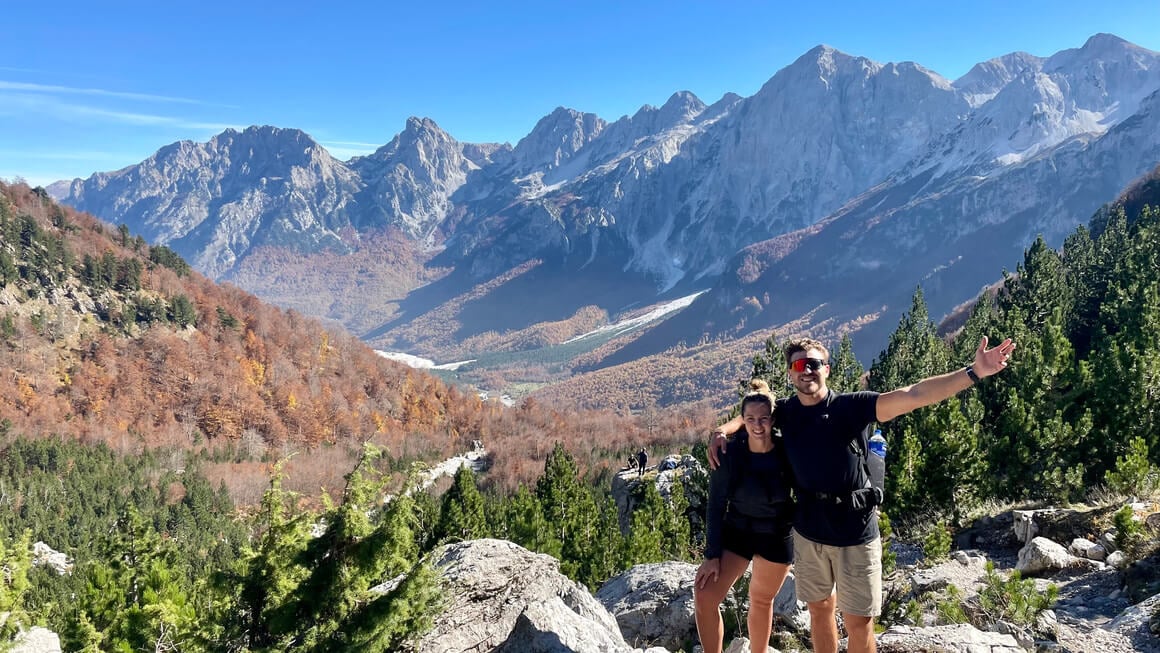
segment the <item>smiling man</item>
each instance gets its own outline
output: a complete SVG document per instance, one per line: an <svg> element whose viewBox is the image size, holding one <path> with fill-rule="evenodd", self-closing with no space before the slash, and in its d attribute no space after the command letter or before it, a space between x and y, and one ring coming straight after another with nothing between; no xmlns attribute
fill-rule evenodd
<svg viewBox="0 0 1160 653"><path fill-rule="evenodd" d="M882 493L870 485L865 460L868 444L866 436L870 423L883 422L941 401L1004 369L1015 345L1009 338L990 350L985 336L978 345L972 365L885 393L870 392L835 393L825 385L830 372L828 349L812 338L789 341L784 352L794 396L777 401L773 414L774 426L780 430L794 480L797 507L794 525L794 568L797 594L809 606L814 653L834 653L839 649L834 609L841 609L849 638L849 653L875 652L874 619L881 611L881 541L876 516ZM710 463L715 469L728 437L744 424L737 418L715 429L709 449Z"/></svg>

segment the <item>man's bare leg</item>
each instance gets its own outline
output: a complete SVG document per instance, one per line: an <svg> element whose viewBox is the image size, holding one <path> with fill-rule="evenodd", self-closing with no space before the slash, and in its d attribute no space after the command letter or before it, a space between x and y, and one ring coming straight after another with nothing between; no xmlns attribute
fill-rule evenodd
<svg viewBox="0 0 1160 653"><path fill-rule="evenodd" d="M848 634L848 653L876 653L876 641L874 635L874 618L865 616L843 614L844 624Z"/></svg>
<svg viewBox="0 0 1160 653"><path fill-rule="evenodd" d="M810 636L814 653L838 653L838 634L835 614L836 596L832 594L828 598L821 601L808 603L811 623Z"/></svg>

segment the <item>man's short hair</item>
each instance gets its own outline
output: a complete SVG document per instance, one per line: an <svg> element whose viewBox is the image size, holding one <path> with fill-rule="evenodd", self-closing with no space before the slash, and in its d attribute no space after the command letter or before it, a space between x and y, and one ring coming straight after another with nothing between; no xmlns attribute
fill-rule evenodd
<svg viewBox="0 0 1160 653"><path fill-rule="evenodd" d="M801 352L806 352L811 349L820 350L823 354L824 358L827 363L829 362L829 352L825 345L819 341L811 338L800 338L798 339L793 339L786 343L784 350L785 361L788 365L795 354Z"/></svg>

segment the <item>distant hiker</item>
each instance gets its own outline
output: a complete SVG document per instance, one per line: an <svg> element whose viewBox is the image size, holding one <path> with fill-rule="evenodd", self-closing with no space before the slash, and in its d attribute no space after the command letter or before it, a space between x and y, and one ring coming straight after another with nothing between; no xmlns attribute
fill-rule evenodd
<svg viewBox="0 0 1160 653"><path fill-rule="evenodd" d="M638 466L638 477L643 476L647 463L647 459L648 457L645 449L641 448L636 455Z"/></svg>
<svg viewBox="0 0 1160 653"><path fill-rule="evenodd" d="M793 558L792 511L788 465L780 438L772 429L773 397L765 381L751 382L752 391L743 398L741 411L745 429L729 442L721 465L711 474L706 514L706 538L705 559L697 571L694 584L695 618L701 645L705 653L720 653L723 645L724 627L720 606L728 592L752 562L747 623L751 653L765 653L772 632L773 602L787 575Z"/></svg>
<svg viewBox="0 0 1160 653"><path fill-rule="evenodd" d="M811 621L811 637L815 653L834 653L839 649L834 609L841 609L848 634L848 653L875 652L874 619L880 612L882 595L881 542L877 521L877 505L882 501L881 491L869 482L866 461L868 425L883 422L946 399L1005 369L1015 346L1010 338L990 350L983 336L971 364L956 371L923 379L915 384L884 393L865 391L837 394L828 389L825 382L830 372L827 347L813 339L790 340L784 351L788 377L796 396L776 401L773 424L779 430L794 481L797 501L793 531L797 596L808 603ZM715 430L708 450L712 468L720 463L722 449L728 459L727 436L746 424L736 417Z"/></svg>
<svg viewBox="0 0 1160 653"><path fill-rule="evenodd" d="M630 453L627 458L627 464L626 469L631 470L637 470L637 464L636 455Z"/></svg>

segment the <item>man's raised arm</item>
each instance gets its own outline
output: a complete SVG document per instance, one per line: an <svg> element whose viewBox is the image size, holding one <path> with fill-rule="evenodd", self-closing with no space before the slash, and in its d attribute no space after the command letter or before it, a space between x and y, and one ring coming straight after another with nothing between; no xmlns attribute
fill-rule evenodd
<svg viewBox="0 0 1160 653"><path fill-rule="evenodd" d="M917 409L942 401L970 387L981 379L995 374L1006 368L1008 359L1016 345L1009 337L999 345L990 349L986 348L988 340L984 335L978 346L973 363L968 367L937 376L929 377L914 384L879 395L876 405L876 417L879 422L886 422ZM712 454L713 447L709 446Z"/></svg>

